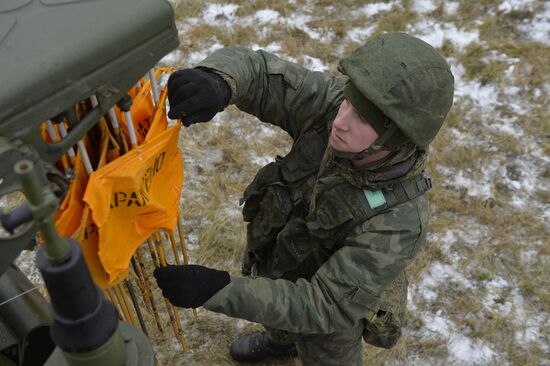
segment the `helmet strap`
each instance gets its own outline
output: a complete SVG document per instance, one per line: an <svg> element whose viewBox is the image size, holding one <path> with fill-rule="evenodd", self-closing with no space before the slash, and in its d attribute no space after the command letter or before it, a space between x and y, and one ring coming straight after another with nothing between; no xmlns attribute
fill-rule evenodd
<svg viewBox="0 0 550 366"><path fill-rule="evenodd" d="M354 160L360 160L364 158L375 154L384 149L389 149L384 146L385 142L398 130L397 124L385 116L385 121L384 126L387 127L381 136L379 136L377 140L366 149L362 151L355 154L351 159Z"/></svg>

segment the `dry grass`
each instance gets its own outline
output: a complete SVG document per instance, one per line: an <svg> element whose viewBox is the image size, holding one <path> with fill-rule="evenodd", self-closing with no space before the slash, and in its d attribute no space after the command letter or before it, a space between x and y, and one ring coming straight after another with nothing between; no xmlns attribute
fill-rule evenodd
<svg viewBox="0 0 550 366"><path fill-rule="evenodd" d="M500 279L516 284L529 312L549 311L549 278L545 270L550 249L544 244L549 232L540 216L540 209L528 210L512 206L510 196L516 191L496 175L487 176L489 167L498 159L504 163L495 172L514 181L521 181L526 173L515 163L517 156L529 156L534 142L543 153L549 155L548 130L548 97L544 90L549 81L548 71L549 48L527 39L518 29L518 25L532 20L540 6L531 11L500 12L498 0L482 0L474 2L460 2L456 14L449 14L447 4L439 2L429 16L437 21L450 22L465 30L479 29L481 42L471 44L463 50L448 40L443 42L441 52L464 66L464 78L485 86L496 86L503 101L510 100L505 88L515 87L520 98L530 106L529 113L521 114L504 102L495 107L498 114L488 116L478 106L476 100L465 98L455 104L440 135L432 145L427 168L436 184L430 193L432 206L431 233L428 241L408 270L410 283L417 286L432 263L456 265L471 285L469 289L452 281L435 289L436 301L428 301L417 295L413 300L419 311L431 313L437 312L456 325L455 331L491 345L495 351L503 355L500 359L513 365L534 365L545 356L543 351L535 342L519 343L515 335L524 325L482 304L493 281ZM238 198L261 164L250 158L284 155L291 143L286 135L231 108L216 123L193 126L183 132L183 149L186 161L186 180L182 197L186 231L194 261L228 270L235 275L239 275L241 254L245 241L245 226L239 216ZM236 15L245 19L262 9L272 9L287 17L300 11L310 17L305 26L321 35L320 39L313 38L302 28L280 23L253 28L237 24L228 30L212 24L192 28L181 38L183 55L211 45L214 39L224 45L281 44L280 53L302 61L302 54L318 58L334 73L337 60L360 45L346 37L351 28L377 24L374 35L392 31L405 31L425 15L416 14L413 1L404 1L371 17L357 10L366 4L362 1L346 0L335 6L332 1L277 3L265 0L251 2L239 0L231 3L239 5ZM410 313L408 327L398 345L389 351L365 346L365 363L371 365L411 363L414 359L441 365L449 355L449 339L420 337L426 324L418 311ZM195 364L233 365L226 351L232 339L241 333L257 329L255 325L245 324L201 310L201 318L188 320L198 348L191 355L180 358ZM475 183L490 179L491 197L480 199L469 194L468 188L457 188L442 167L463 172ZM200 17L200 3L188 0L176 2L177 18L183 22L187 17ZM523 132L516 135L492 127L501 117L514 119ZM509 303L516 292L512 286L498 292L495 303ZM451 230L455 230L457 241L445 248L439 239ZM538 189L533 193L541 204L549 201L549 191ZM525 267L522 255L527 249L537 253L536 259ZM474 246L469 230L480 230ZM511 59L520 59L514 70L509 71ZM550 170L546 169L539 178L548 180ZM290 366L294 361L273 363ZM530 144L525 144L524 136L530 136ZM465 140L456 139L456 135L467 136ZM458 264L451 258L461 256Z"/></svg>
<svg viewBox="0 0 550 366"><path fill-rule="evenodd" d="M449 22L466 31L478 30L480 40L463 49L447 39L439 49L445 56L464 67L463 79L497 90L498 104L490 114L474 98L462 97L455 103L440 134L431 147L427 169L435 184L429 194L432 210L429 239L407 271L413 288L408 323L401 341L390 351L364 345L365 365L446 364L451 354L451 340L426 331L430 317L438 316L454 323L453 332L490 346L499 357L495 363L515 365L536 365L548 359L547 348L518 336L531 327L530 320L540 319L539 333L548 346L550 299L550 276L548 272L550 230L543 215L548 215L550 168L543 166L544 156L550 156L549 124L550 48L534 41L521 32L520 25L530 23L545 6L540 1L530 10L499 11L500 0L460 1L455 14L449 14L450 4L440 0L429 14L417 14L413 1L399 1L389 10L371 16L360 10L367 4L380 1L344 0L336 3L332 0L277 2L271 0L216 2L197 0L174 0L176 22L186 30L180 34L181 60L172 66L189 68L188 56L203 52L216 43L224 45L280 45L280 54L302 61L304 54L318 59L334 73L339 59L361 44L349 38L348 33L353 28L376 25L372 35L405 30L428 15L435 22ZM182 131L180 140L185 162L185 180L181 199L186 239L193 262L229 271L233 275L240 275L241 254L247 237L238 202L244 189L262 165L289 150L291 140L286 134L230 107L213 122L195 125ZM155 329L153 317L146 315L151 338L161 365L236 365L226 351L237 335L257 330L259 326L199 309L199 316L194 318L190 311L181 311L186 336L192 351L184 355L172 338L163 304L158 302L166 329L163 335ZM285 18L301 14L308 17L303 26L282 22L267 24L236 22L229 27L217 22L207 24L200 19L207 4L238 4L235 16L250 20L258 10L273 9ZM452 266L468 283L452 277L433 290L435 299L429 300L417 289L434 263ZM520 195L514 186L532 177L527 174L536 174L536 185L532 192L525 192L525 207L514 204L510 198ZM504 305L517 306L516 297L522 298L524 317L516 319L504 310ZM484 185L490 187L488 196L471 194L473 189ZM494 125L513 119L514 133ZM259 365L299 365L297 360L283 360ZM471 186L457 185L459 173L468 178ZM521 100L522 111L510 105ZM506 283L495 292L494 282ZM313 38L304 27L321 36ZM189 26L191 18L198 20L198 25ZM444 241L445 235L454 236L454 241ZM491 299L495 306L484 305ZM228 20L220 15L219 22Z"/></svg>

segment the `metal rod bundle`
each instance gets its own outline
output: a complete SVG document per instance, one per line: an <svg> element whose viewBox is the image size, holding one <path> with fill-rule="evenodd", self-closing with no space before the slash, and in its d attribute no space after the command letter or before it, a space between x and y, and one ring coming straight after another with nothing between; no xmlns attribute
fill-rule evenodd
<svg viewBox="0 0 550 366"><path fill-rule="evenodd" d="M149 335L151 330L151 323L155 323L159 332L164 333L161 314L156 303L155 294L160 292L154 291L151 282L152 269L167 266L168 262L166 257L165 246L169 245L172 251L176 265L189 264L189 257L185 244L181 219L178 214L176 227L169 231L158 231L144 241L141 247L137 249L131 259L128 277L120 282L103 291L107 298L115 305L120 319L141 328L145 334ZM119 148L119 152L121 156L138 147L139 141L136 131L139 127L132 118L132 100L128 97L118 103L118 107L109 108L104 120L110 122L109 129ZM67 126L71 129L78 125L79 120L75 117L62 116L52 121L46 121L46 130L51 141L56 142L62 141L68 133ZM184 351L188 351L188 346L184 335L179 311L164 297L165 309L175 336L181 345ZM96 157L88 152L87 148L96 148L97 141L93 141L93 134L88 133L88 141L84 138L76 142L80 158L88 176L94 173L93 161ZM149 95L154 103L155 108L161 108L159 87L155 78L155 71L151 69L147 76L151 83L151 91ZM86 112L86 108L100 106L101 101L93 94L87 103L80 103L77 110L80 119ZM75 167L76 161L75 151L71 147L65 157L71 167ZM143 80L135 84L137 90L145 86ZM120 124L121 117L126 126ZM177 240L175 235L176 229L178 233ZM195 316L197 311L193 309Z"/></svg>

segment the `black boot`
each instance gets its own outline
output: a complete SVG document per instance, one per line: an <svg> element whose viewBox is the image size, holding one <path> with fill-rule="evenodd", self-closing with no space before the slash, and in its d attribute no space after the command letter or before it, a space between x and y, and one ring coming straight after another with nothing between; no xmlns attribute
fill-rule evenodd
<svg viewBox="0 0 550 366"><path fill-rule="evenodd" d="M251 334L242 336L233 342L230 348L230 355L234 360L244 362L258 362L270 357L275 358L282 358L296 355L296 348L294 344L286 345L279 345L272 342L266 332L256 332Z"/></svg>

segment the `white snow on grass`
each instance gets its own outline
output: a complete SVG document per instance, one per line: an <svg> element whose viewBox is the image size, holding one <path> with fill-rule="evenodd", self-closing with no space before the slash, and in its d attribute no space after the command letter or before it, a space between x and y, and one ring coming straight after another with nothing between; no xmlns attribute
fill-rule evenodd
<svg viewBox="0 0 550 366"><path fill-rule="evenodd" d="M464 288L472 288L473 286L468 278L458 271L455 265L446 264L439 262L434 262L424 273L420 285L421 288L435 289L439 287L443 284L448 284L452 283Z"/></svg>
<svg viewBox="0 0 550 366"><path fill-rule="evenodd" d="M162 58L159 62L161 64L173 66L177 66L179 62L182 58L182 53L180 50L176 49L177 50L172 51Z"/></svg>
<svg viewBox="0 0 550 366"><path fill-rule="evenodd" d="M308 15L297 13L299 14L293 14L288 18L286 19L285 23L287 27L294 28L298 29L304 32L311 38L325 43L331 40L332 32L312 29L308 24L314 19Z"/></svg>
<svg viewBox="0 0 550 366"><path fill-rule="evenodd" d="M40 272L36 264L36 256L37 252L33 250L23 250L15 260L14 262L17 267L27 276L31 283L35 285L44 286L44 282Z"/></svg>
<svg viewBox="0 0 550 366"><path fill-rule="evenodd" d="M415 0L413 4L413 7L415 11L421 14L430 13L434 11L437 7L437 6L433 1L429 0Z"/></svg>
<svg viewBox="0 0 550 366"><path fill-rule="evenodd" d="M251 162L259 167L262 167L274 161L274 158L271 156L261 156L253 155L249 158Z"/></svg>
<svg viewBox="0 0 550 366"><path fill-rule="evenodd" d="M512 11L527 10L528 10L532 9L536 2L535 0L502 0L498 7L499 12L508 13Z"/></svg>
<svg viewBox="0 0 550 366"><path fill-rule="evenodd" d="M327 70L328 68L320 59L305 55L304 57L303 55L303 65L310 70L323 72Z"/></svg>
<svg viewBox="0 0 550 366"><path fill-rule="evenodd" d="M500 3L498 10L505 14L514 11L534 11L537 5L542 5L544 11L537 11L533 20L525 21L517 26L519 30L525 37L550 46L550 3L547 1L525 0L505 0Z"/></svg>
<svg viewBox="0 0 550 366"><path fill-rule="evenodd" d="M497 158L490 164L484 166L482 171L470 170L465 171L438 165L437 169L449 179L445 179L445 186L449 188L464 189L466 194L471 197L483 200L494 198L493 190L496 182L505 185L509 191L509 198L507 202L514 207L518 209L524 209L535 204L532 202L534 194L540 189L544 189L540 177L544 169L527 156L521 156L512 161L508 161ZM507 166L513 166L520 176L515 177L509 175ZM542 210L545 210L544 206L534 205Z"/></svg>
<svg viewBox="0 0 550 366"><path fill-rule="evenodd" d="M369 16L373 16L381 12L389 11L393 8L395 4L394 2L387 3L383 3L379 2L381 3L376 3L368 4L362 7L359 11Z"/></svg>
<svg viewBox="0 0 550 366"><path fill-rule="evenodd" d="M431 265L429 269L424 272L421 279L418 284L412 286L413 292L418 294L427 301L431 303L436 301L438 297L437 289L444 283L448 283L450 281L460 283L468 283L467 279L461 274L457 272L453 266L440 263L439 261Z"/></svg>
<svg viewBox="0 0 550 366"><path fill-rule="evenodd" d="M544 12L536 14L533 20L519 25L518 28L525 36L546 45L550 45L550 5L547 0L544 4L545 8Z"/></svg>
<svg viewBox="0 0 550 366"><path fill-rule="evenodd" d="M348 31L347 36L349 39L353 41L361 44L365 43L370 36L374 33L377 28L377 24L374 24L367 27L361 28L358 27L352 28Z"/></svg>
<svg viewBox="0 0 550 366"><path fill-rule="evenodd" d="M227 204L233 204L232 206L228 207L223 207L220 211L219 215L223 218L230 218L230 222L242 219L242 214L241 209L238 205L239 199L237 198L227 199Z"/></svg>
<svg viewBox="0 0 550 366"><path fill-rule="evenodd" d="M258 127L260 130L260 134L258 137L258 138L262 138L262 136L269 137L271 137L275 136L278 132L278 130L273 126L269 124L266 123L262 123L258 125Z"/></svg>
<svg viewBox="0 0 550 366"><path fill-rule="evenodd" d="M442 311L440 310L433 314L428 315L424 318L425 322L425 326L424 327L427 331L432 333L431 337L435 337L443 335L446 338L450 332L450 330L456 328L456 325L450 320L441 316ZM430 335L428 332L427 336L430 337Z"/></svg>
<svg viewBox="0 0 550 366"><path fill-rule="evenodd" d="M281 44L278 42L273 42L271 43L265 47L265 49L267 52L276 53L281 51Z"/></svg>
<svg viewBox="0 0 550 366"><path fill-rule="evenodd" d="M535 250L525 250L527 251L522 251L520 254L520 258L522 265L528 267L532 265L535 261L537 257L539 254L539 252Z"/></svg>
<svg viewBox="0 0 550 366"><path fill-rule="evenodd" d="M442 340L446 341L448 353L446 360L443 364L449 364L472 365L487 364L496 360L497 355L490 345L478 339L474 339L458 331L459 327L451 320L445 317L441 310L434 313L422 312L418 315L423 319L424 326L421 332L415 336L428 340ZM438 360L437 365L444 360Z"/></svg>
<svg viewBox="0 0 550 366"><path fill-rule="evenodd" d="M476 105L483 114L492 113L495 107L498 103L498 89L494 86L490 84L484 85L477 81L469 81L465 80L465 68L454 60L450 60L451 70L455 78L455 90L454 94L456 103L463 99L469 99Z"/></svg>
<svg viewBox="0 0 550 366"><path fill-rule="evenodd" d="M281 57L280 54L282 46L281 46L280 42L273 42L265 46L261 46L257 44L254 44L250 46L250 48L256 51L261 49L279 56Z"/></svg>
<svg viewBox="0 0 550 366"><path fill-rule="evenodd" d="M449 336L448 346L449 354L448 358L454 361L463 362L466 364L484 364L493 361L496 355L494 351L486 343L479 340L475 340L462 334L453 334Z"/></svg>
<svg viewBox="0 0 550 366"><path fill-rule="evenodd" d="M501 316L506 317L515 325L516 329L515 338L518 343L527 350L533 342L545 352L550 352L550 346L548 340L548 335L544 333L544 329L550 327L549 313L545 312L541 312L537 309L533 309L531 304L526 301L519 288L515 286L507 296L500 296L499 299L500 304L493 305Z"/></svg>
<svg viewBox="0 0 550 366"><path fill-rule="evenodd" d="M447 15L452 15L456 14L457 11L459 6L459 2L457 1L445 1L444 6L445 4L445 11Z"/></svg>
<svg viewBox="0 0 550 366"><path fill-rule="evenodd" d="M272 24L281 22L281 18L280 13L276 11L271 9L264 9L256 12L253 17L261 24L270 23Z"/></svg>
<svg viewBox="0 0 550 366"><path fill-rule="evenodd" d="M465 189L467 196L476 197L480 199L487 199L493 197L492 190L493 186L492 179L493 174L486 172L479 177L472 177L465 175L464 171L439 165L438 166L438 170L449 179L445 179L445 186L452 188L461 188Z"/></svg>
<svg viewBox="0 0 550 366"><path fill-rule="evenodd" d="M203 11L202 15L204 22L211 24L225 20L230 22L234 22L238 20L235 14L239 7L239 5L233 4L208 4Z"/></svg>
<svg viewBox="0 0 550 366"><path fill-rule="evenodd" d="M503 311L503 304L498 301L503 291L510 287L510 283L501 277L497 277L493 278L489 281L484 282L484 286L486 290L486 294L482 300L484 307L490 310ZM508 312L509 308L505 311Z"/></svg>
<svg viewBox="0 0 550 366"><path fill-rule="evenodd" d="M430 44L435 48L441 48L446 39L450 41L454 46L461 50L474 41L479 41L479 33L478 29L469 31L457 28L457 26L451 23L443 23L431 20L428 19L418 23L409 25L409 32Z"/></svg>
<svg viewBox="0 0 550 366"><path fill-rule="evenodd" d="M416 293L427 301L432 302L438 299L437 289L445 285L452 284L460 288L472 290L476 287L467 276L464 269L461 269L460 264L463 261L460 250L455 250L456 247L460 248L464 246L476 247L486 239L489 229L473 220L469 220L465 225L469 228L467 231L456 228L449 229L445 233L441 234L428 233L428 240L432 246L437 246L449 261L451 263L444 263L437 261L433 262L428 269L424 271L419 281L416 285L411 285L412 292Z"/></svg>
<svg viewBox="0 0 550 366"><path fill-rule="evenodd" d="M493 130L516 137L520 137L524 136L523 129L518 126L516 118L511 118L501 117L501 118L488 126L489 129Z"/></svg>
<svg viewBox="0 0 550 366"><path fill-rule="evenodd" d="M508 187L511 192L509 203L519 209L525 209L530 206L530 200L539 187L540 181L540 175L543 174L542 168L537 167L529 157L519 157L512 162L515 171L517 176L510 176L506 169L501 170L495 180L499 181L507 187Z"/></svg>
<svg viewBox="0 0 550 366"><path fill-rule="evenodd" d="M195 52L190 52L188 55L187 59L187 63L190 65L194 65L200 62L215 51L224 47L222 44L216 42L208 48Z"/></svg>

